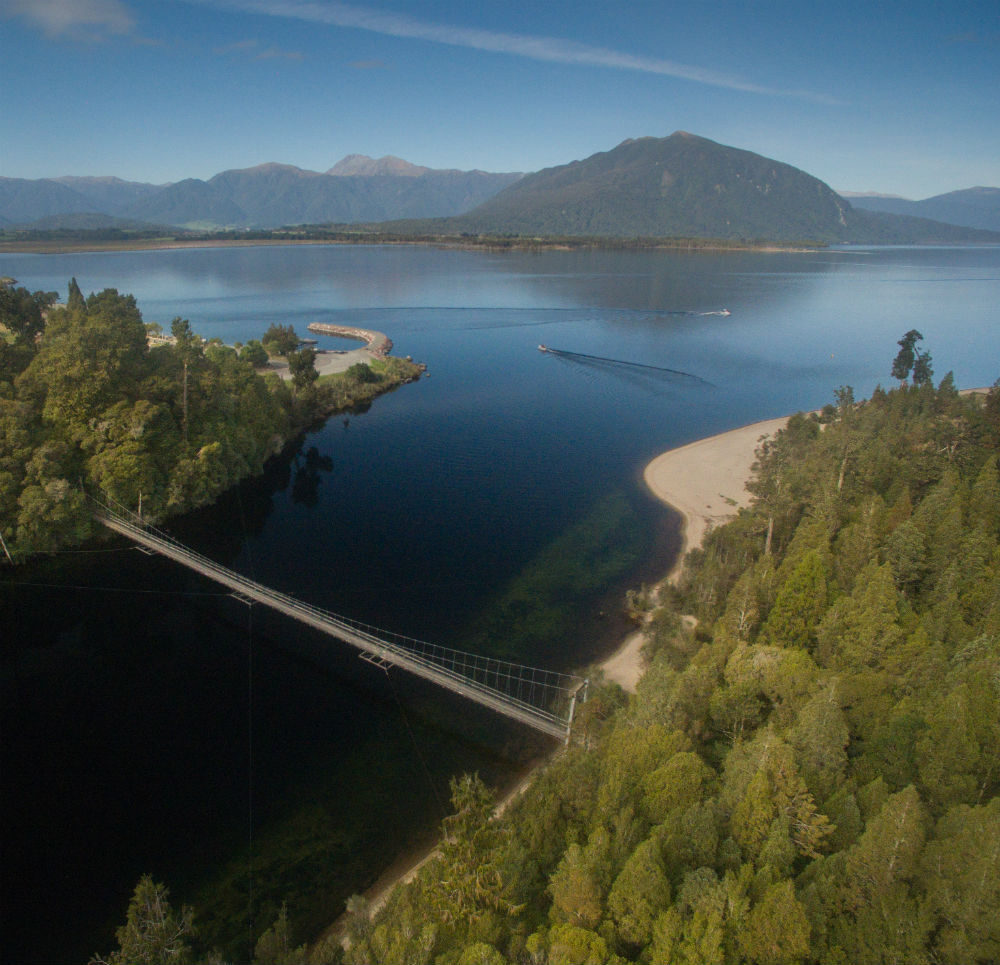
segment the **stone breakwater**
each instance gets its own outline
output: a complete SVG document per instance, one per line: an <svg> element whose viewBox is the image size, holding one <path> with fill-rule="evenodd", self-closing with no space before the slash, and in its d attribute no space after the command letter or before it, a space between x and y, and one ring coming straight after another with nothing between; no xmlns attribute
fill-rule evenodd
<svg viewBox="0 0 1000 965"><path fill-rule="evenodd" d="M365 342L368 349L373 355L382 358L386 357L394 345L391 340L385 333L360 328L324 323L312 323L307 326L309 331L320 334L359 339Z"/></svg>

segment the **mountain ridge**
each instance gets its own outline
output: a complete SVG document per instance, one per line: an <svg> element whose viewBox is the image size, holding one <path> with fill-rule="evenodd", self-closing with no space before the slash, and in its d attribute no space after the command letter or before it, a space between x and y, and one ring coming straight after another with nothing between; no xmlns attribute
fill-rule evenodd
<svg viewBox="0 0 1000 965"><path fill-rule="evenodd" d="M782 162L678 130L667 137L628 138L609 151L529 174L467 214L439 223L439 227L458 233L511 234L533 236L586 236L715 239L728 242L765 243L919 243L1000 242L1000 235L936 222L857 209L818 178Z"/></svg>
<svg viewBox="0 0 1000 965"><path fill-rule="evenodd" d="M995 203L1000 231L1000 188L973 188L914 203L901 198L838 194L821 180L786 163L683 131L668 136L627 138L610 150L528 174L429 169L393 156L347 155L324 173L277 162L224 170L206 181L194 177L160 186L108 177L67 177L34 181L0 177L0 226L68 229L105 218L203 231L335 226L414 234L500 235L570 237L708 239L734 243L997 243L1000 235L968 222ZM931 212L965 211L964 222L944 223ZM930 201L952 206L927 209Z"/></svg>
<svg viewBox="0 0 1000 965"><path fill-rule="evenodd" d="M44 218L47 227L61 216L97 214L134 221L190 228L270 228L293 224L339 221L370 221L455 215L467 211L522 176L519 172L504 173L430 169L391 156L375 159L362 155L349 155L325 173L276 162L222 171L207 180L191 178L159 186L112 177L67 177L37 180L0 178L0 223L28 226Z"/></svg>
<svg viewBox="0 0 1000 965"><path fill-rule="evenodd" d="M967 227L1000 232L1000 188L983 186L958 190L916 201L893 195L863 194L843 194L854 207L894 214L922 217Z"/></svg>

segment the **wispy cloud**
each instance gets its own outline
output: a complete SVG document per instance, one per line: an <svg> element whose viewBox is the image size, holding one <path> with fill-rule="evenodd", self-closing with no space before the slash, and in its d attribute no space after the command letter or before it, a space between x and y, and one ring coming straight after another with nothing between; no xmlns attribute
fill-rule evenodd
<svg viewBox="0 0 1000 965"><path fill-rule="evenodd" d="M78 40L95 41L104 39L109 35L127 35L132 33L135 27L135 19L129 9L119 0L0 0L0 17L21 19L51 36L68 36Z"/></svg>
<svg viewBox="0 0 1000 965"><path fill-rule="evenodd" d="M735 76L659 58L647 57L559 38L501 32L423 21L403 14L386 13L367 7L330 0L187 0L220 8L369 31L381 34L522 57L538 61L629 70L678 78L697 83L745 92L801 98L822 103L840 103L834 97L809 91L776 89Z"/></svg>
<svg viewBox="0 0 1000 965"><path fill-rule="evenodd" d="M263 47L257 39L249 39L214 48L214 52L219 55L239 54L256 61L283 59L295 61L300 61L304 59L304 54L297 51L288 51L273 47Z"/></svg>
<svg viewBox="0 0 1000 965"><path fill-rule="evenodd" d="M978 46L997 46L1000 42L1000 33L996 32L990 33L979 33L975 31L951 35L945 38L945 43L952 44Z"/></svg>

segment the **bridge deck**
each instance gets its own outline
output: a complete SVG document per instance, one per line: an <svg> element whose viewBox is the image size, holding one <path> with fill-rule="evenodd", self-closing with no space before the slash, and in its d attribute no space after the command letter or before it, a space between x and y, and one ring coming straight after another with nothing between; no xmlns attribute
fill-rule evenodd
<svg viewBox="0 0 1000 965"><path fill-rule="evenodd" d="M94 518L107 527L132 540L140 546L161 554L244 597L272 608L292 618L339 639L358 649L363 655L394 665L549 735L568 740L577 690L585 684L580 678L565 677L575 686L565 688L569 695L570 709L566 718L501 692L394 642L386 640L336 615L259 584L198 554L166 536L155 532L102 505L94 511ZM532 668L517 668L528 672Z"/></svg>

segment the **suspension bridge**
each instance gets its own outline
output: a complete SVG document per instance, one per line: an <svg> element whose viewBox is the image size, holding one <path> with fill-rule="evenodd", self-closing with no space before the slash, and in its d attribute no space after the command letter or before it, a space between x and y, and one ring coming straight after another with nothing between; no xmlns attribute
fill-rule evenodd
<svg viewBox="0 0 1000 965"><path fill-rule="evenodd" d="M95 520L137 544L140 548L162 555L223 586L242 602L262 604L356 648L361 658L388 672L389 667L398 667L548 735L569 742L576 702L586 700L587 681L577 676L527 666L436 645L383 630L340 616L265 586L198 553L167 534L144 523L141 517L122 507L114 507L90 495Z"/></svg>

